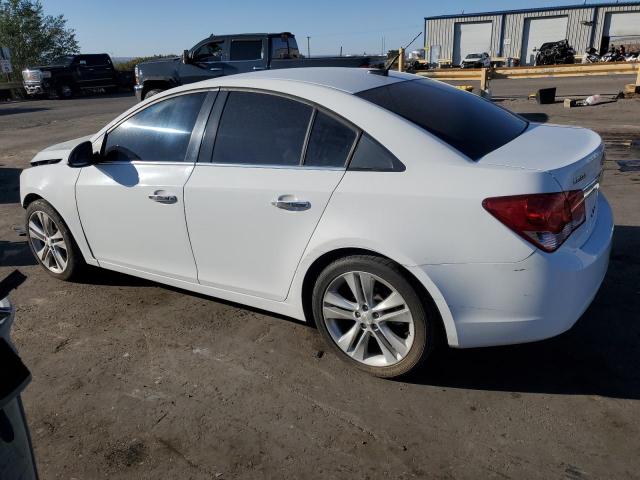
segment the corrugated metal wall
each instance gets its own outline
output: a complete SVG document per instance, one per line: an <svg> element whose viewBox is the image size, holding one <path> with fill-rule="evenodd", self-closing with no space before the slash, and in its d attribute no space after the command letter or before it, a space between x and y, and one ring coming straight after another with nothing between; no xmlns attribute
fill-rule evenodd
<svg viewBox="0 0 640 480"><path fill-rule="evenodd" d="M520 12L489 15L468 16L425 19L426 38L425 48L435 45L441 45L441 59L451 59L453 55L454 43L454 28L456 23L464 23L488 21L492 21L491 57L513 57L520 58L522 47L524 26L527 18L536 18L564 16L568 16L568 26L567 39L580 55L591 46L596 48L600 47L606 15L611 12L619 12L640 11L640 2L636 5L618 5L614 4L592 7ZM594 22L593 26L585 25L580 22Z"/></svg>

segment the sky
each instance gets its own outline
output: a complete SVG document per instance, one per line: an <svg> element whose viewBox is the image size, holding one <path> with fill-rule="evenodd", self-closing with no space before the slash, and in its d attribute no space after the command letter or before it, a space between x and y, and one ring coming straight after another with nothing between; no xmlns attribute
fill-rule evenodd
<svg viewBox="0 0 640 480"><path fill-rule="evenodd" d="M311 55L338 55L342 46L344 54L369 53L381 53L383 38L387 50L405 45L424 28L423 18L427 16L511 9L545 7L583 3L582 1L528 0L498 0L482 1L460 0L431 1L403 0L399 1L381 0L358 1L318 0L311 2L283 0L178 0L42 0L45 12L52 15L63 14L68 21L68 26L75 29L82 53L107 53L115 57L129 57L159 54L179 54L210 34L222 34L289 31L295 34L302 52L307 53L307 36L311 37L309 42ZM421 36L411 47L416 48L423 46L423 40Z"/></svg>

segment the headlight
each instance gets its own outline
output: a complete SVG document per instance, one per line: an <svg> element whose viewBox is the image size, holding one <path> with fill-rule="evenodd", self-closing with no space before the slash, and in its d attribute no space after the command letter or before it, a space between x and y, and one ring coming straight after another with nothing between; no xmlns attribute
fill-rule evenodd
<svg viewBox="0 0 640 480"><path fill-rule="evenodd" d="M42 72L39 70L31 70L27 69L22 72L24 82L40 82L42 78ZM49 73L50 76L50 72L46 72Z"/></svg>

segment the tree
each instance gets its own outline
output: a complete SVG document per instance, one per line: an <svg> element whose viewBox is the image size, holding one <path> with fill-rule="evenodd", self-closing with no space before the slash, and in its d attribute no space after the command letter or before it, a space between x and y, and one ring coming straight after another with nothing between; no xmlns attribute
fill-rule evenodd
<svg viewBox="0 0 640 480"><path fill-rule="evenodd" d="M35 65L49 62L58 56L79 53L79 47L74 30L66 26L67 22L63 15L53 16L44 14L43 7L40 0L0 0L0 46L9 48L11 52L11 59L15 78L19 79L21 70L30 65Z"/></svg>

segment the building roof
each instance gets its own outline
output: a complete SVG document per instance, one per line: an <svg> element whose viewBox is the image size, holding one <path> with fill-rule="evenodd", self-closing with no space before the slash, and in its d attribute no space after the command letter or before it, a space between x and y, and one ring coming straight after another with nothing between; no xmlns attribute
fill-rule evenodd
<svg viewBox="0 0 640 480"><path fill-rule="evenodd" d="M609 2L607 3L597 3L573 5L568 5L562 6L520 9L506 10L485 12L452 14L435 16L424 17L425 20L445 19L470 17L489 16L509 14L530 13L548 11L565 10L576 9L595 8L611 6L612 7L622 7L627 6L640 8L640 2L627 2L613 3Z"/></svg>

